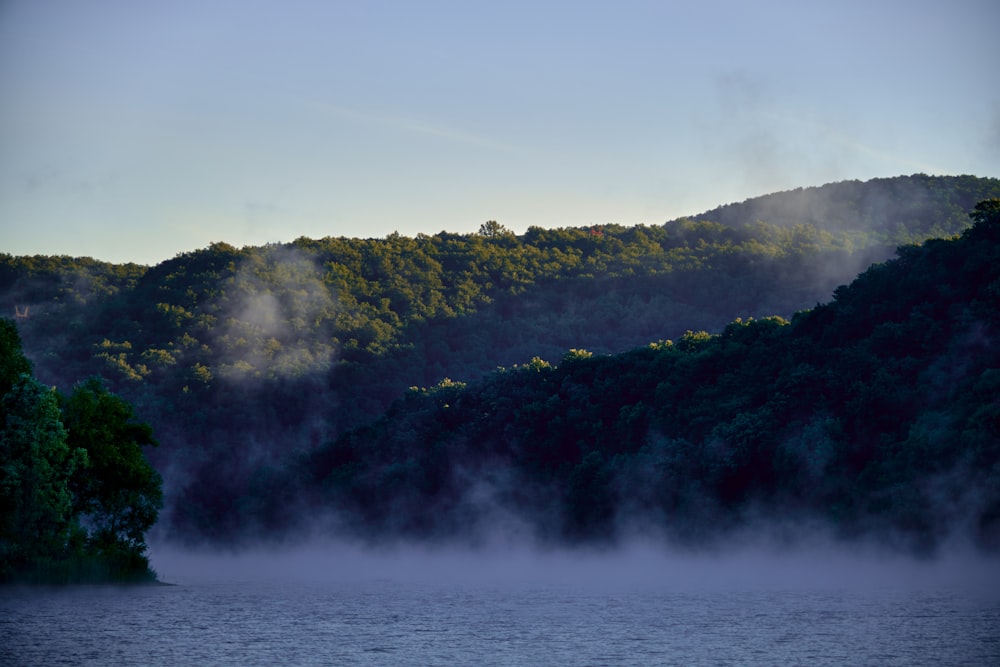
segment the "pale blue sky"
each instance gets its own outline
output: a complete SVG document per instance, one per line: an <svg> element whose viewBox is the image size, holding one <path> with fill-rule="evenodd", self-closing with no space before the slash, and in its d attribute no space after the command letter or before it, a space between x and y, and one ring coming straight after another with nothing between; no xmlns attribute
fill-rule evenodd
<svg viewBox="0 0 1000 667"><path fill-rule="evenodd" d="M379 237L391 233L471 232L491 218L520 233L531 225L654 224L768 192L835 181L916 173L1000 176L999 4L993 0L661 2L285 1L0 0L0 251L16 254L64 254L152 264L220 240L239 246L323 236Z"/></svg>

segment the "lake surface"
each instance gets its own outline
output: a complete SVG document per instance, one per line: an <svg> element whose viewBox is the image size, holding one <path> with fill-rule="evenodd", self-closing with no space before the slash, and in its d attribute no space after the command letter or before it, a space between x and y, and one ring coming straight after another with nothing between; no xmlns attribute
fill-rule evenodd
<svg viewBox="0 0 1000 667"><path fill-rule="evenodd" d="M594 577L610 564L550 561L533 576L518 576L524 566L516 561L498 577L469 576L464 561L446 561L424 578L407 569L393 577L384 567L354 572L330 571L323 578L302 559L285 560L284 576L271 576L261 562L234 561L227 567L177 566L171 586L0 589L0 665L11 665L797 665L1000 665L1000 599L994 589L944 585L938 579L921 583L877 576L840 585L835 578L817 579L804 574L758 578L721 574L713 580L654 577L640 569L629 576ZM615 572L649 566L649 562L614 561ZM703 578L718 569L686 570ZM740 567L759 571L759 562Z"/></svg>

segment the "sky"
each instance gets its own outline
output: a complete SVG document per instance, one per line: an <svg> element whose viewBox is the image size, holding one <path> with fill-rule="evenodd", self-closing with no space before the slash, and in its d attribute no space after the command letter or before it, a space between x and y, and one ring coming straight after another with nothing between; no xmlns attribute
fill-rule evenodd
<svg viewBox="0 0 1000 667"><path fill-rule="evenodd" d="M244 246L330 236L375 237L475 231L489 219L522 234L528 227L655 224L771 192L838 181L923 173L1000 177L999 3L994 0L828 0L546 2L449 0L406 1L0 0L0 253L91 256L104 261L153 264L219 241Z"/></svg>

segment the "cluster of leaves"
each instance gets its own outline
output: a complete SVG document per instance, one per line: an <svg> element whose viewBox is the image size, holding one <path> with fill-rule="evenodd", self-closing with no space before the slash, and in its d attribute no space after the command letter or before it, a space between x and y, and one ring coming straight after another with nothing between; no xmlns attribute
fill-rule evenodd
<svg viewBox="0 0 1000 667"><path fill-rule="evenodd" d="M716 336L701 331L614 356L571 349L556 367L538 358L468 385L447 380L430 389L414 389L378 422L345 435L308 457L288 478L308 479L316 509L334 509L355 531L373 538L406 535L454 537L485 526L504 513L521 518L543 539L608 540L624 527L661 531L677 539L707 540L758 511L773 517L822 517L841 535L877 534L916 551L932 550L949 534L969 532L985 549L1000 547L1000 198L980 203L973 214L977 224L959 238L900 248L898 259L874 266L835 293L834 301L786 319L736 320Z"/></svg>
<svg viewBox="0 0 1000 667"><path fill-rule="evenodd" d="M0 583L13 582L55 583L146 581L155 579L145 555L145 533L155 522L162 504L161 479L140 451L142 446L155 444L150 426L135 421L131 406L106 390L100 380L92 379L79 384L67 398L41 384L33 375L31 365L22 352L20 339L13 321L0 319L0 562Z"/></svg>

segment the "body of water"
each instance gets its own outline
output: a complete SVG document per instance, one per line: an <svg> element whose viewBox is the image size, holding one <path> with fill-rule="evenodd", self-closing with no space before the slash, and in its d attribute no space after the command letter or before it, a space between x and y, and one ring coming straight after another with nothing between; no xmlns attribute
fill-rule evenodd
<svg viewBox="0 0 1000 667"><path fill-rule="evenodd" d="M130 587L0 588L0 665L53 665L881 665L1000 665L1000 599L993 593L929 582L925 585L880 584L877 577L843 586L830 579L806 584L799 578L772 577L758 586L753 578L723 577L711 585L680 585L670 579L638 576L600 580L599 567L562 576L475 578L447 563L431 577L385 576L386 572L339 573L334 562L327 578L300 571L298 576L272 577L257 562L210 571L191 566L177 577L178 585ZM288 562L294 573L302 561Z"/></svg>

